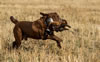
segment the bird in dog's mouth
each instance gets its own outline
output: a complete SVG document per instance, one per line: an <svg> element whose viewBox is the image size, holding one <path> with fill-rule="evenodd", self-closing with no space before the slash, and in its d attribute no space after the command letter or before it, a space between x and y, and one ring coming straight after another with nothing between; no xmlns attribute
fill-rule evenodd
<svg viewBox="0 0 100 62"><path fill-rule="evenodd" d="M69 30L69 28L71 28L70 24L69 26L66 20L62 19L62 22L58 30L59 31Z"/></svg>

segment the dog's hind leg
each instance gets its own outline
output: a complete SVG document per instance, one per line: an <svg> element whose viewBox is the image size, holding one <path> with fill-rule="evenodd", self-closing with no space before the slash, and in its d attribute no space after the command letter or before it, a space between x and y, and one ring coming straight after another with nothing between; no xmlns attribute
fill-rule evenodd
<svg viewBox="0 0 100 62"><path fill-rule="evenodd" d="M15 27L13 31L14 33L15 41L13 43L13 48L17 48L15 49L19 48L20 44L21 45L22 36L22 32L20 28L16 26Z"/></svg>

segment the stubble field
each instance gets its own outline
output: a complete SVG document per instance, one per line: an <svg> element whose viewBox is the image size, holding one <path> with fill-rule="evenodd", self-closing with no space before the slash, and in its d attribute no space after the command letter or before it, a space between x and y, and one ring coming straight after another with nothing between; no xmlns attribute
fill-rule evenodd
<svg viewBox="0 0 100 62"><path fill-rule="evenodd" d="M0 0L0 62L100 62L100 1L98 0L90 0L92 1L86 0ZM57 33L55 32L56 35L62 39L63 39L63 42L61 44L62 48L60 49L56 46L56 42L52 40L42 40L28 39L27 41L23 40L21 45L19 49L17 50L11 49L13 40L14 42L13 30L14 24L10 21L9 17L12 16L13 16L20 21L34 21L40 18L40 12L48 13L51 12L57 12L61 18L62 18L66 19L69 25L71 25L72 29L71 27L70 31L65 31Z"/></svg>

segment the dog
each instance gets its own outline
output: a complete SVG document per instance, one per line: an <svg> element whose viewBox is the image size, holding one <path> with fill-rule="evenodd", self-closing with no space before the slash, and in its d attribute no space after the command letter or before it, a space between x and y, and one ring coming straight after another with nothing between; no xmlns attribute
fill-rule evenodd
<svg viewBox="0 0 100 62"><path fill-rule="evenodd" d="M65 19L61 19L59 16L56 12L55 13L48 13L48 14L47 13L42 13L40 12L41 15L45 17L47 17L47 18L50 17L56 19L56 20L53 21L58 21L61 22L61 26L60 26L58 31L70 30L68 28L71 28L71 26L70 25L68 25L67 21ZM56 17L52 16L52 15L56 15ZM60 19L59 21L58 19ZM68 28L65 27L68 27ZM51 14L53 14L51 15ZM48 16L47 16L48 15ZM48 22L47 23L48 23Z"/></svg>
<svg viewBox="0 0 100 62"><path fill-rule="evenodd" d="M60 42L62 42L62 39L58 38L55 34L54 36L54 31L59 32L57 31L62 31L65 29L59 29L61 28L65 28L66 24L64 19L64 22L55 11L55 13L50 13L46 14L41 12L39 13L43 16L39 18L41 19L39 19L33 22L25 21L19 21L12 16L11 15L10 19L15 25L14 30L13 28L13 32L15 40L13 43L13 48L14 48L18 49L21 44L21 42L23 39L27 40L27 38L40 39L46 40L47 39L55 40L57 44L58 47L61 48L61 46Z"/></svg>

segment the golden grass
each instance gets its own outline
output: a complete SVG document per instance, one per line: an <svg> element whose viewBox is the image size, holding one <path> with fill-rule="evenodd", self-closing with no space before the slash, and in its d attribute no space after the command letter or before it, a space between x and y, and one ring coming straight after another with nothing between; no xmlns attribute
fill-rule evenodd
<svg viewBox="0 0 100 62"><path fill-rule="evenodd" d="M100 25L100 16L99 18L100 13L99 4L99 0L93 0L89 1L85 0L54 0L56 1L52 0L31 0L1 0L0 3L0 62L100 62ZM21 21L25 20L28 21L33 21L39 18L40 16L39 12L57 12L60 16L62 18L66 19L68 22L72 27L70 30L71 31L65 31L57 33L55 33L57 36L63 39L63 42L61 43L62 47L62 49L60 49L56 46L56 42L52 40L45 40L47 41L42 40L28 39L28 41L23 40L20 48L17 50L10 49L14 40L13 34L13 30L14 24L10 21L9 17L12 15L16 18Z"/></svg>

